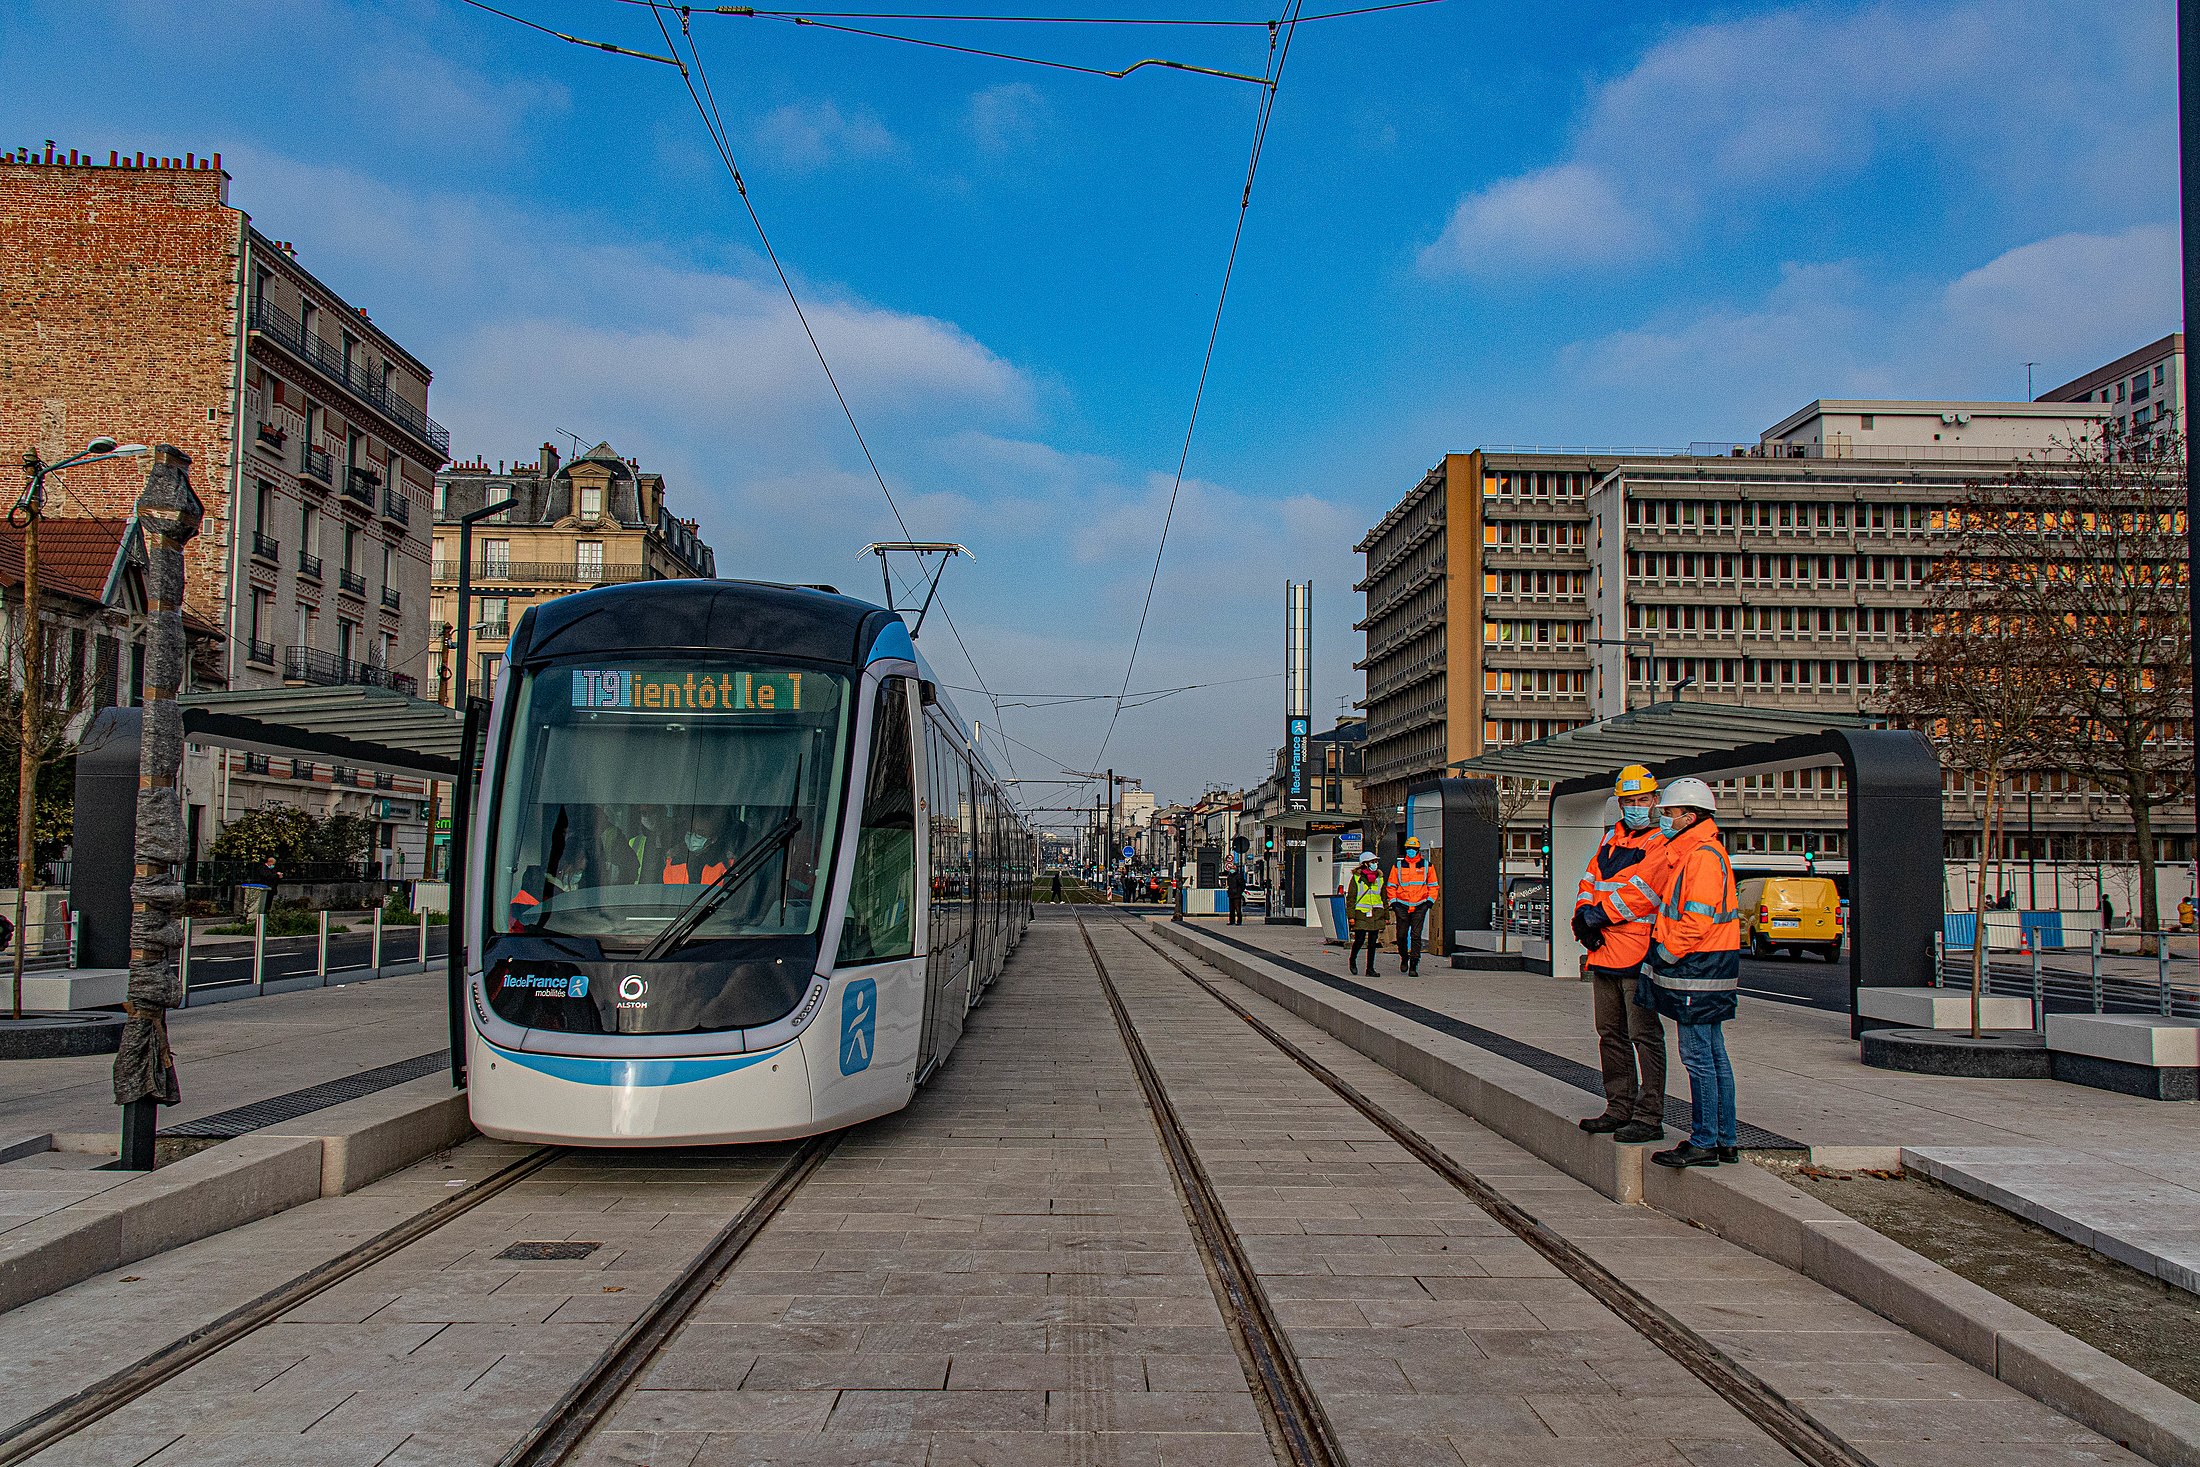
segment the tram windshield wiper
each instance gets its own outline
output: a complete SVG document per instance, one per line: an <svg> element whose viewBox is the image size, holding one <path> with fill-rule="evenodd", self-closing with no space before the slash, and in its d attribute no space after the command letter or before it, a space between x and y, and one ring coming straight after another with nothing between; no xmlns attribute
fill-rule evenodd
<svg viewBox="0 0 2200 1467"><path fill-rule="evenodd" d="M689 906L638 955L641 961L660 960L682 943L777 852L785 848L802 826L801 818L791 811L774 827L746 848L713 883L703 889Z"/></svg>

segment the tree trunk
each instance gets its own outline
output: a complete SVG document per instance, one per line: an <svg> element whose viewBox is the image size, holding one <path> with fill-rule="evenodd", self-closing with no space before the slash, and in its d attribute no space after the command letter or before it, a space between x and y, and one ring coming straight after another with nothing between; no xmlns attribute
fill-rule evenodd
<svg viewBox="0 0 2200 1467"><path fill-rule="evenodd" d="M1987 884L1990 855L1992 851L1999 784L1999 768L1989 768L1987 775L1986 807L1982 827L1977 894L1974 902L1975 916L1971 995L1971 1038L1978 1039L1981 1032L1981 1017L1987 938Z"/></svg>
<svg viewBox="0 0 2200 1467"><path fill-rule="evenodd" d="M18 1021L23 1017L22 1000L25 951L28 935L27 897L33 878L36 778L39 763L35 727L41 693L43 655L38 552L38 504L31 504L24 528L23 676L20 685L21 693L17 828L17 895L12 957L11 1016Z"/></svg>
<svg viewBox="0 0 2200 1467"><path fill-rule="evenodd" d="M2142 932L2159 934L2161 928L2155 878L2156 862L2152 824L2153 799L2145 793L2134 793L2126 797L2135 828L2139 913ZM2133 791L2145 791L2144 775L2134 779L2130 787ZM2142 953L2149 951L2142 937Z"/></svg>

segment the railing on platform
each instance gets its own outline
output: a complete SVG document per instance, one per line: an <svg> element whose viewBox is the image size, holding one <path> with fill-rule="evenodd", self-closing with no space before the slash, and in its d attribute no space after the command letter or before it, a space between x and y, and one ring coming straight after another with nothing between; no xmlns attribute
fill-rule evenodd
<svg viewBox="0 0 2200 1467"><path fill-rule="evenodd" d="M1987 954L1981 984L1986 995L2031 998L2036 1027L2043 1027L2048 1012L2141 1014L2200 1020L2200 975L2194 957L2173 955L2169 939L2186 934L2118 929L2113 936L2136 938L2142 951L2129 954L2110 952L2103 934L2097 927L2082 934L2085 944L2058 945L2032 940L2030 925L2013 951L1995 952L1996 924L1989 913ZM1934 974L1938 987L1967 991L1972 986L1975 922L1970 914L1952 914L1967 918L1965 926L1934 937Z"/></svg>
<svg viewBox="0 0 2200 1467"><path fill-rule="evenodd" d="M375 908L367 932L362 961L332 961L332 940L356 951L352 933L334 934L328 911L318 912L314 933L284 937L268 935L266 913L253 917L249 934L233 934L227 940L206 938L204 919L183 918L181 973L184 1007L428 971L445 955L430 944L431 931L449 932L448 926L435 927L423 911L415 927L386 928L382 909Z"/></svg>

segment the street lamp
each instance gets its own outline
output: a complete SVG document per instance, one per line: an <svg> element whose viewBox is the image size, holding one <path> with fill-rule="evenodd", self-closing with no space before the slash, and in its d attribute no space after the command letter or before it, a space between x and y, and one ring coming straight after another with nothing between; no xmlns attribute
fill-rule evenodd
<svg viewBox="0 0 2200 1467"><path fill-rule="evenodd" d="M83 452L54 464L46 464L34 448L22 456L26 489L7 514L8 525L24 532L23 668L20 705L17 834L17 893L12 968L11 1016L21 1019L28 890L32 875L36 775L40 762L35 725L42 696L43 649L38 558L38 526L42 515L45 478L52 473L101 461L141 456L150 451L144 444L121 445L112 436L93 437Z"/></svg>
<svg viewBox="0 0 2200 1467"><path fill-rule="evenodd" d="M471 538L474 524L514 508L516 500L509 497L459 517L459 560L451 705L461 720L460 757L453 792L451 834L447 847L446 878L452 921L447 958L448 1005L454 1086L464 1084L464 1044L460 1017L463 1011L465 887L467 879L464 842L471 816L473 774L467 725L467 661L470 654Z"/></svg>

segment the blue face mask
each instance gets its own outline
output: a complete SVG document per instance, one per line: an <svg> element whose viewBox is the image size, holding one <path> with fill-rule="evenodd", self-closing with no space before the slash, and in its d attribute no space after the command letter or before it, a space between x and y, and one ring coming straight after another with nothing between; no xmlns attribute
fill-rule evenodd
<svg viewBox="0 0 2200 1467"><path fill-rule="evenodd" d="M1653 808L1646 806L1622 806L1620 812L1622 824L1629 830L1645 830L1651 824L1654 813Z"/></svg>
<svg viewBox="0 0 2200 1467"><path fill-rule="evenodd" d="M1671 815L1661 811L1658 816L1658 825L1661 833L1665 838L1670 839L1677 833L1674 819Z"/></svg>

